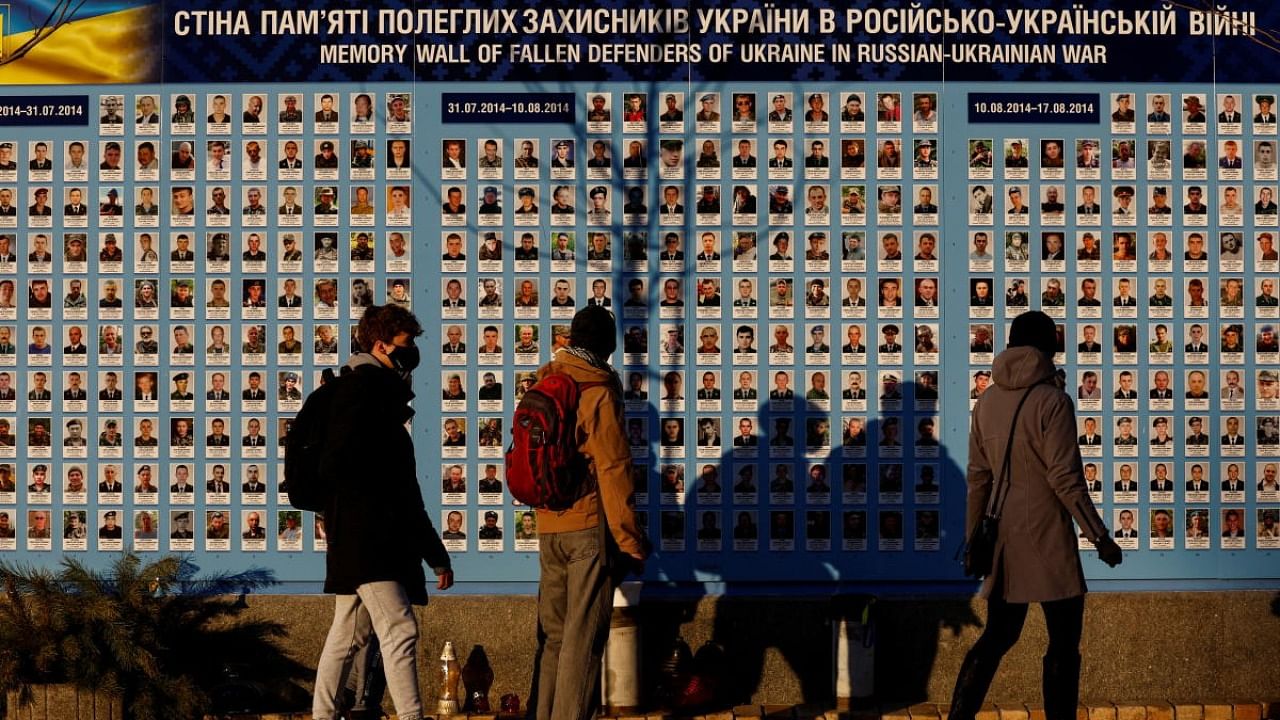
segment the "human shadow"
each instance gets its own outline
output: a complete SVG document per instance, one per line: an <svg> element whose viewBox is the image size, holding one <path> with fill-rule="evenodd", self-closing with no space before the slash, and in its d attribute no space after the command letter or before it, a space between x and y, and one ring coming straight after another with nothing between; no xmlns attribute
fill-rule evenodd
<svg viewBox="0 0 1280 720"><path fill-rule="evenodd" d="M859 624L868 597L918 586L917 577L960 579L951 557L963 533L964 478L961 469L937 436L921 438L918 421L936 417L936 403L916 400L920 386L912 380L890 391L898 400L877 399L879 384L867 389L867 405L841 400L842 389L832 388L829 411L822 400L759 401L751 411L733 414L738 427L761 433L755 441L722 438L718 455L696 459L698 471L672 494L670 468L684 463L674 459L664 468L660 438L648 479L656 551L646 578L646 596L656 600L642 604L644 636L643 670L653 705L679 711L717 709L752 703L766 682L774 694L780 689L775 674L785 665L795 680L782 682L783 691L807 704L830 706L836 700L834 630L842 620ZM893 640L876 646L874 699L883 704L906 706L926 700L940 634L979 624L966 599L911 599L871 605L872 634ZM690 661L680 674L673 666L673 652L683 641L693 650L714 648L715 665ZM863 437L828 427L832 440L822 445L819 423L833 416L863 419ZM853 640L847 644L846 665L860 673L868 659ZM785 436L798 421L800 438L787 445ZM911 425L911 437L901 438L902 426Z"/></svg>

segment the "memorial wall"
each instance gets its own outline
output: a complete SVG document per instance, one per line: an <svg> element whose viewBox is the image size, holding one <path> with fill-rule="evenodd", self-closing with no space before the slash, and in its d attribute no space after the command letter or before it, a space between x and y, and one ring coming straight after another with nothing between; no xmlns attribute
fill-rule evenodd
<svg viewBox="0 0 1280 720"><path fill-rule="evenodd" d="M135 7L161 42L152 69L110 81L68 70L61 85L9 85L0 100L0 558L51 566L65 553L104 563L121 550L188 553L209 569L268 566L295 592L318 589L326 544L322 519L291 509L282 483L283 441L305 396L348 359L360 314L371 304L401 303L424 321L413 424L423 493L466 589L526 593L537 576L537 521L506 492L502 458L515 405L566 336L575 310L597 303L615 311L638 512L657 550L646 579L709 587L960 587L969 408L990 383L991 364L1018 313L1040 308L1059 322L1062 383L1076 401L1079 442L1090 493L1127 554L1124 581L1098 582L1100 589L1268 586L1280 546L1280 318L1275 100L1280 79L1242 70L1249 61L1275 63L1264 30L1274 8L1198 12L1136 3L1076 28L1017 7L970 11L971 25L912 19L913 45L878 11L754 7L742 19L705 8L654 16L619 8L583 21L536 9L429 15L347 9L317 15L232 8L217 16L159 4ZM40 45L0 66L0 83L25 83ZM1172 69L1151 51L1206 50L1213 61ZM1086 571L1100 568L1081 538ZM378 477L351 477L377 493Z"/></svg>

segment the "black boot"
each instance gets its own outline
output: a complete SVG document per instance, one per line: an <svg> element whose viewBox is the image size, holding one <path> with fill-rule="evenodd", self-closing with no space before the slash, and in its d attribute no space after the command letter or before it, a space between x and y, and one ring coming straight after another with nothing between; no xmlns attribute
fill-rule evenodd
<svg viewBox="0 0 1280 720"><path fill-rule="evenodd" d="M1046 655L1043 659L1043 675L1042 679L1043 699L1046 720L1076 720L1079 698L1079 680L1081 665L1081 656L1077 653L1064 656L1054 656Z"/></svg>
<svg viewBox="0 0 1280 720"><path fill-rule="evenodd" d="M949 714L949 720L973 720L981 708L999 665L999 657L993 661L981 656L975 646L966 656L958 675L952 698Z"/></svg>

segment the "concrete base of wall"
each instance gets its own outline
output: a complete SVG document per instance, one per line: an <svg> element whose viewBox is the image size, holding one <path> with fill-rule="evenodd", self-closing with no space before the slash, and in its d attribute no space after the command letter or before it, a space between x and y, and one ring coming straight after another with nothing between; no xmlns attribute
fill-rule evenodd
<svg viewBox="0 0 1280 720"><path fill-rule="evenodd" d="M1088 703L1140 698L1193 703L1239 698L1266 699L1280 697L1280 680L1273 659L1280 639L1280 617L1272 613L1276 595L1265 592L1091 594L1088 599L1083 644L1082 701ZM646 600L640 605L644 683L648 688L678 635L695 651L709 640L724 646L727 660L724 706L767 704L834 706L831 601L825 598L782 598L717 596L687 601ZM982 631L986 604L977 598L882 598L877 605L876 699L884 706L907 708L918 703L947 703L963 655ZM424 693L434 708L439 652L446 640L452 641L462 659L481 646L496 674L490 698L495 710L501 694L514 693L526 700L535 648L536 602L532 597L436 595L421 613L420 671ZM290 630L289 651L302 662L314 667L331 618L333 598L321 596L259 596L248 598L252 613L284 623ZM1020 643L1007 656L988 699L994 703L1034 703L1040 700L1040 659L1048 639L1041 613L1032 609Z"/></svg>

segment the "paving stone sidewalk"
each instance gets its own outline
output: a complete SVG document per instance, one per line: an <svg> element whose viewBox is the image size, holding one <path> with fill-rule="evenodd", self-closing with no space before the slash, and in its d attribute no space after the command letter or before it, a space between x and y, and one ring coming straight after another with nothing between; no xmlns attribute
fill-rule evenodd
<svg viewBox="0 0 1280 720"><path fill-rule="evenodd" d="M602 716L600 720L670 720L677 717L689 720L736 720L740 718L755 720L947 720L948 712L945 706L926 703L904 707L897 705L864 709L838 710L812 706L770 705L744 705L726 711L689 715L678 715L662 712L616 716ZM1280 700L1266 701L1208 702L1201 704L1174 704L1162 701L1137 701L1079 705L1076 720L1280 720ZM1046 720L1042 706L1035 704L997 704L987 703L976 720ZM207 716L203 720L311 720L310 713ZM523 716L511 716L487 714L441 716L433 720L523 720Z"/></svg>

